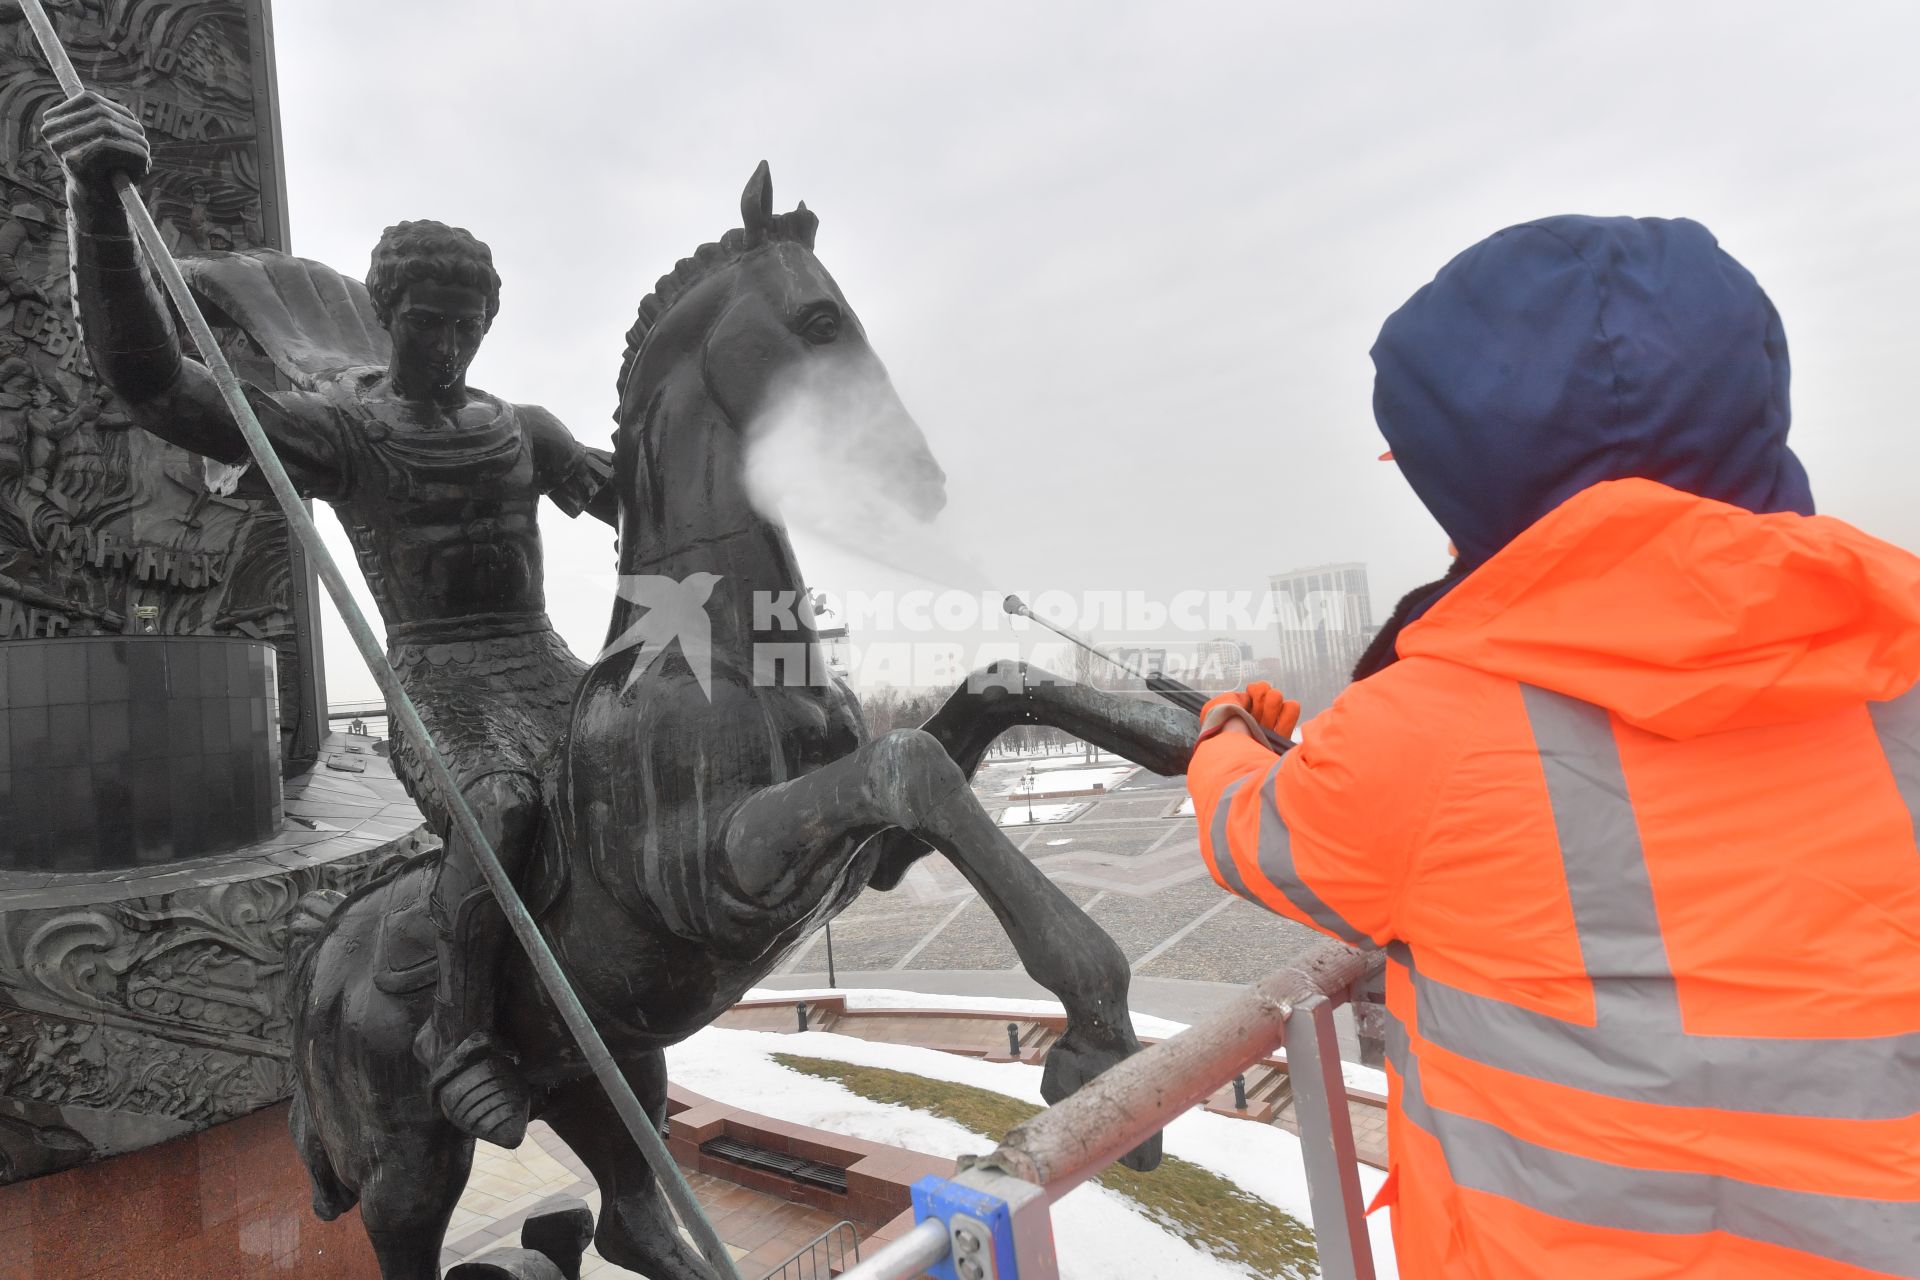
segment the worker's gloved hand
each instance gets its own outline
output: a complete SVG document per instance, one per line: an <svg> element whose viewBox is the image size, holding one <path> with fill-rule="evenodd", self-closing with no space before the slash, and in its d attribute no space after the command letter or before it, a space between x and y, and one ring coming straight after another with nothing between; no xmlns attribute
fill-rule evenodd
<svg viewBox="0 0 1920 1280"><path fill-rule="evenodd" d="M1266 729L1284 738L1291 738L1301 716L1301 707L1297 701L1286 699L1281 691L1264 681L1258 681L1242 691L1219 695L1206 703L1202 711L1199 741L1203 741L1223 730L1230 721L1238 720L1251 729Z"/></svg>
<svg viewBox="0 0 1920 1280"><path fill-rule="evenodd" d="M1302 715L1301 704L1296 700L1287 699L1279 689L1264 681L1256 681L1246 691L1252 714L1261 724L1281 737L1292 738Z"/></svg>

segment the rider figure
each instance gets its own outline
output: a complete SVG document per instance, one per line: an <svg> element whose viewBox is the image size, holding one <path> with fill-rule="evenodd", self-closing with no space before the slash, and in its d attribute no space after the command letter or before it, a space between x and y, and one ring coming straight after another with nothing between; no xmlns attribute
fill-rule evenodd
<svg viewBox="0 0 1920 1280"><path fill-rule="evenodd" d="M367 285L375 315L392 340L390 363L321 376L312 390L247 392L264 428L301 492L330 502L346 529L386 625L390 658L509 876L524 868L537 829L542 758L561 732L583 668L545 617L537 500L544 493L571 516L585 511L614 524L615 504L605 457L581 446L553 415L536 406L511 404L467 386L464 375L497 310L499 283L488 248L466 232L433 221L389 227L375 249ZM142 427L188 450L232 464L248 451L206 368L184 357L167 310L146 273L111 183L114 172L144 175L149 153L140 125L126 108L88 92L48 112L44 131L69 173L76 298L93 365ZM430 901L440 961L433 1015L415 1042L442 1111L462 1132L503 1145L517 1145L528 1115L528 1087L492 1028L506 924L413 741L394 734L395 769L447 844Z"/></svg>

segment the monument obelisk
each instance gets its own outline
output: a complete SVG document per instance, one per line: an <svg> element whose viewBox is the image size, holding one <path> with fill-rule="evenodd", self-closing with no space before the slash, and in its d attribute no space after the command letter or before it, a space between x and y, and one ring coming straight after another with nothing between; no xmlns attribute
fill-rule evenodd
<svg viewBox="0 0 1920 1280"><path fill-rule="evenodd" d="M0 656L9 641L126 633L220 636L267 641L276 652L281 756L289 772L312 762L325 729L325 700L311 576L272 501L258 488L223 497L209 493L200 460L143 432L125 430L125 418L91 373L70 298L62 172L40 137L39 118L63 97L18 7L0 4L0 386ZM133 108L155 141L155 167L141 192L179 256L289 245L269 6L265 0L63 0L46 6L84 79ZM236 334L233 354L249 375L266 384L274 375Z"/></svg>

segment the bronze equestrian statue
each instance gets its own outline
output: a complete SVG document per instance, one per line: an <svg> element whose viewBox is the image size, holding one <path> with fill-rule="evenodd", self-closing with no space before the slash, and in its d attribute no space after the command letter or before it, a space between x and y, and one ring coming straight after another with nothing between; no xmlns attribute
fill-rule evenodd
<svg viewBox="0 0 1920 1280"><path fill-rule="evenodd" d="M944 503L944 479L842 294L812 252L817 219L804 206L776 216L764 164L742 197L743 225L679 263L641 304L620 373L611 494L618 507L621 589L604 654L564 695L537 802L523 811L529 846L516 877L545 936L656 1124L665 1119L665 1048L701 1029L867 887L893 888L914 859L936 850L962 871L1006 928L1027 971L1063 1001L1069 1026L1045 1063L1043 1094L1054 1101L1138 1048L1125 1005L1129 971L1119 947L1010 843L967 783L995 737L1017 724L1057 725L1167 775L1184 771L1196 725L1189 714L1064 683L1014 663L976 674L921 728L869 738L852 691L824 673L809 617L755 606L799 599L803 580L782 526L753 507L744 466L754 422L778 401L831 423L845 472L895 486L894 499L925 517ZM435 1280L443 1233L466 1180L474 1144L435 1105L434 1076L413 1048L437 1011L414 937L444 870L430 857L315 913L300 961L293 1130L315 1184L315 1212L331 1219L358 1202L386 1280ZM495 1008L501 1042L515 1047L532 1106L588 1164L604 1197L594 1240L604 1258L656 1280L711 1280L712 1272L676 1229L664 1197L518 949L506 955ZM483 559L533 569L520 601L539 601L531 505L542 471L534 443L523 487L498 486L477 531L444 512L415 568L448 582ZM519 666L490 657L489 675L450 637L444 662L475 688L460 693L403 666L411 690L459 701L428 714L463 777L494 778L507 744L478 744L451 720L495 714L482 701L529 698ZM384 384L360 372L308 393L341 414L337 426L419 449L493 428L495 408L463 418L456 404L430 423L345 410ZM261 311L211 270L197 284L231 319ZM705 634L669 645L648 620L692 609ZM798 644L812 653L810 677L782 678L767 656ZM324 277L336 313L356 308L351 283ZM1157 1138L1128 1158L1138 1168L1158 1161ZM411 494L388 471L379 503ZM434 294L457 322L471 300ZM525 499L525 539L504 535ZM381 547L369 570L399 568ZM530 696L543 709L553 686L541 683ZM257 395L271 415L289 397Z"/></svg>

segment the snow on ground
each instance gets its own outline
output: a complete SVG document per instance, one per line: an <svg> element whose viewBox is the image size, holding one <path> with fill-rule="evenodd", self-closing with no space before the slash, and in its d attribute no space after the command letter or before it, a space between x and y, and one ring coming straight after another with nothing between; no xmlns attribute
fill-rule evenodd
<svg viewBox="0 0 1920 1280"><path fill-rule="evenodd" d="M1130 764L1042 770L1034 774L1033 783L1035 794L1041 794L1090 790L1097 785L1110 792L1137 770L1138 766ZM1017 799L1026 793L1023 785L1010 794Z"/></svg>
<svg viewBox="0 0 1920 1280"><path fill-rule="evenodd" d="M990 750L986 760L989 765L1016 762L1021 766L1050 767L1073 763L1085 763L1088 758L1088 748L1083 744L1064 751L1048 751L1035 754L1025 754L1015 751ZM1118 760L1119 756L1115 753L1104 749L1095 749L1092 756L1096 760Z"/></svg>
<svg viewBox="0 0 1920 1280"><path fill-rule="evenodd" d="M1056 802L1028 804L1022 801L1004 810L998 818L998 824L1004 827L1065 822L1076 816L1088 807L1087 802Z"/></svg>
<svg viewBox="0 0 1920 1280"><path fill-rule="evenodd" d="M787 1003L802 1000L844 997L848 1010L927 1009L952 1009L1010 1016L1064 1016L1064 1008L1056 1001L929 993L877 988L837 988L787 989L751 988L741 1000L777 1000ZM1388 1081L1384 1071L1345 1061L1341 1062L1345 1084L1385 1096ZM1165 1039L1188 1029L1188 1024L1135 1012L1131 1016L1137 1036ZM1274 1055L1284 1061L1284 1051Z"/></svg>
<svg viewBox="0 0 1920 1280"><path fill-rule="evenodd" d="M1099 752L1090 759L1083 748L1067 752L1041 756L989 755L977 770L973 779L973 789L982 797L1003 796L1023 786L1027 769L1032 768L1044 775L1053 771L1086 769L1100 766L1132 770L1133 765L1110 752Z"/></svg>
<svg viewBox="0 0 1920 1280"><path fill-rule="evenodd" d="M992 1090L1039 1105L1040 1068L1014 1063L989 1063L917 1047L873 1042L819 1032L780 1034L708 1027L666 1053L669 1075L676 1083L722 1102L804 1125L944 1157L989 1151L1000 1135L977 1135L949 1121L906 1108L872 1102L835 1083L789 1070L770 1060L773 1053L784 1052L890 1069ZM1067 1195L1052 1211L1061 1280L1106 1280L1117 1275L1149 1280L1239 1280L1249 1272L1201 1252L1145 1218L1126 1198L1090 1183ZM1195 1111L1176 1119L1166 1132L1166 1151L1215 1172L1307 1223L1310 1213L1298 1139L1278 1128ZM1380 1276L1397 1277L1384 1213L1368 1219ZM1365 1165L1358 1169L1363 1191L1370 1198L1385 1176ZM969 1001L971 1007L1020 1004L1044 1006L1045 1002ZM923 1007L937 998L909 993L877 993L908 996Z"/></svg>
<svg viewBox="0 0 1920 1280"><path fill-rule="evenodd" d="M1064 1016L1063 1006L1056 1001L926 993L876 988L820 988L801 990L752 988L742 1000L776 1000L790 1004L798 1000L844 997L849 1010L928 1009L966 1010L1005 1016ZM1185 1029L1187 1025L1135 1012L1131 1018L1137 1035L1163 1039Z"/></svg>
<svg viewBox="0 0 1920 1280"><path fill-rule="evenodd" d="M1001 794L1022 783L1028 767L1043 771L1087 766L1089 762L1084 749L1042 756L988 755L974 774L974 789L989 794ZM1102 752L1095 760L1118 762L1118 757Z"/></svg>

